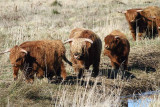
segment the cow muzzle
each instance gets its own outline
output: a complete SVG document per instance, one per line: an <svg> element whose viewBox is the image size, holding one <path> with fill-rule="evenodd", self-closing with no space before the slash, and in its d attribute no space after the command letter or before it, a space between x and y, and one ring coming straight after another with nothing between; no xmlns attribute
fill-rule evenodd
<svg viewBox="0 0 160 107"><path fill-rule="evenodd" d="M107 45L105 45L105 49L107 49L108 51L109 47L108 45Z"/></svg>
<svg viewBox="0 0 160 107"><path fill-rule="evenodd" d="M78 60L79 58L80 60L80 56L76 55L78 56L74 55L74 58Z"/></svg>

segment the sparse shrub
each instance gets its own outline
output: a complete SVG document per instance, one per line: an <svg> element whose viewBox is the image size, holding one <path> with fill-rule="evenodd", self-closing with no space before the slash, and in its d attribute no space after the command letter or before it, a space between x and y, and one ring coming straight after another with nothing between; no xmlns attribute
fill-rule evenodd
<svg viewBox="0 0 160 107"><path fill-rule="evenodd" d="M62 4L56 0L50 5L53 6L58 6L62 7Z"/></svg>
<svg viewBox="0 0 160 107"><path fill-rule="evenodd" d="M53 9L52 12L54 14L60 14L57 10Z"/></svg>

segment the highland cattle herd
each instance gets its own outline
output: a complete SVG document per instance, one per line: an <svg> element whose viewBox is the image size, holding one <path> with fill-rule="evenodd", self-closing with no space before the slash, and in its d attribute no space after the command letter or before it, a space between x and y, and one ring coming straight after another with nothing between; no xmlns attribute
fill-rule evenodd
<svg viewBox="0 0 160 107"><path fill-rule="evenodd" d="M99 73L99 68L101 56L102 46L102 42L99 36L90 30L85 29L81 28L76 28L71 31L69 38L64 43L60 40L50 40L32 41L28 41L21 44L19 46L17 45L12 48L1 53L0 54L10 52L10 63L12 64L13 72L13 77L16 81L18 77L18 72L20 69L23 73L27 82L32 84L34 80L34 75L39 78L47 77L49 80L53 78L53 76L61 76L65 80L67 75L63 61L67 62L67 63L73 67L74 71L78 74L78 78L82 77L84 72L89 69L92 64L93 68L91 76L93 77L97 77ZM144 8L131 9L121 12L125 14L126 19L128 22L131 33L134 40L139 39L143 39L144 37L153 38L160 34L160 8L156 6L152 6ZM111 61L111 64L113 71L122 68L121 70L127 70L128 59L130 50L130 46L129 42L126 37L122 32L118 30L114 30L104 38L103 42L105 43L104 48L103 54L109 57ZM66 51L64 44L68 43L70 44L70 50L71 62L67 59L65 55Z"/></svg>

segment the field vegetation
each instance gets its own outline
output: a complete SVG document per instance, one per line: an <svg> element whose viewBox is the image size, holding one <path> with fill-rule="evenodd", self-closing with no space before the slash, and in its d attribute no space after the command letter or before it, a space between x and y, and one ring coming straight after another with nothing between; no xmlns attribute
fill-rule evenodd
<svg viewBox="0 0 160 107"><path fill-rule="evenodd" d="M49 84L46 78L40 80L36 79L33 84L28 84L24 81L24 77L21 71L18 81L13 81L12 71L12 67L9 61L9 52L0 56L0 106L5 107L5 106L12 107L37 107L41 106L72 107L112 107L126 106L127 99L123 99L122 96L131 95L148 91L158 91L160 86L160 38L150 39L146 39L139 41L133 41L128 25L124 15L117 12L133 8L145 7L154 5L160 7L160 0L0 0L0 52L27 41L49 39L59 39L63 41L67 40L71 30L77 27L89 29L97 33L103 42L103 48L104 46L104 37L113 30L118 29L125 33L130 43L131 47L129 58L129 65L128 70L122 76L121 72L115 75L111 71L110 59L102 53L101 57L100 72L99 76L95 78L90 77L90 72L86 72L84 79L77 80L76 75L73 71L72 67L66 64L66 68L68 76L66 80L62 83L54 80ZM149 105L153 107L158 107L160 99L159 97L155 97L152 99L156 99ZM66 44L67 58L70 59L70 50L68 44Z"/></svg>

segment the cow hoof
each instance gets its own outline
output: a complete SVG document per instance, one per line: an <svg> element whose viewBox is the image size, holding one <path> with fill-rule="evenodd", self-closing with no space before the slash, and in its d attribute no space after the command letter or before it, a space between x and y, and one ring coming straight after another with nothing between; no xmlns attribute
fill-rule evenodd
<svg viewBox="0 0 160 107"><path fill-rule="evenodd" d="M19 78L17 77L15 77L14 80L15 81Z"/></svg>

